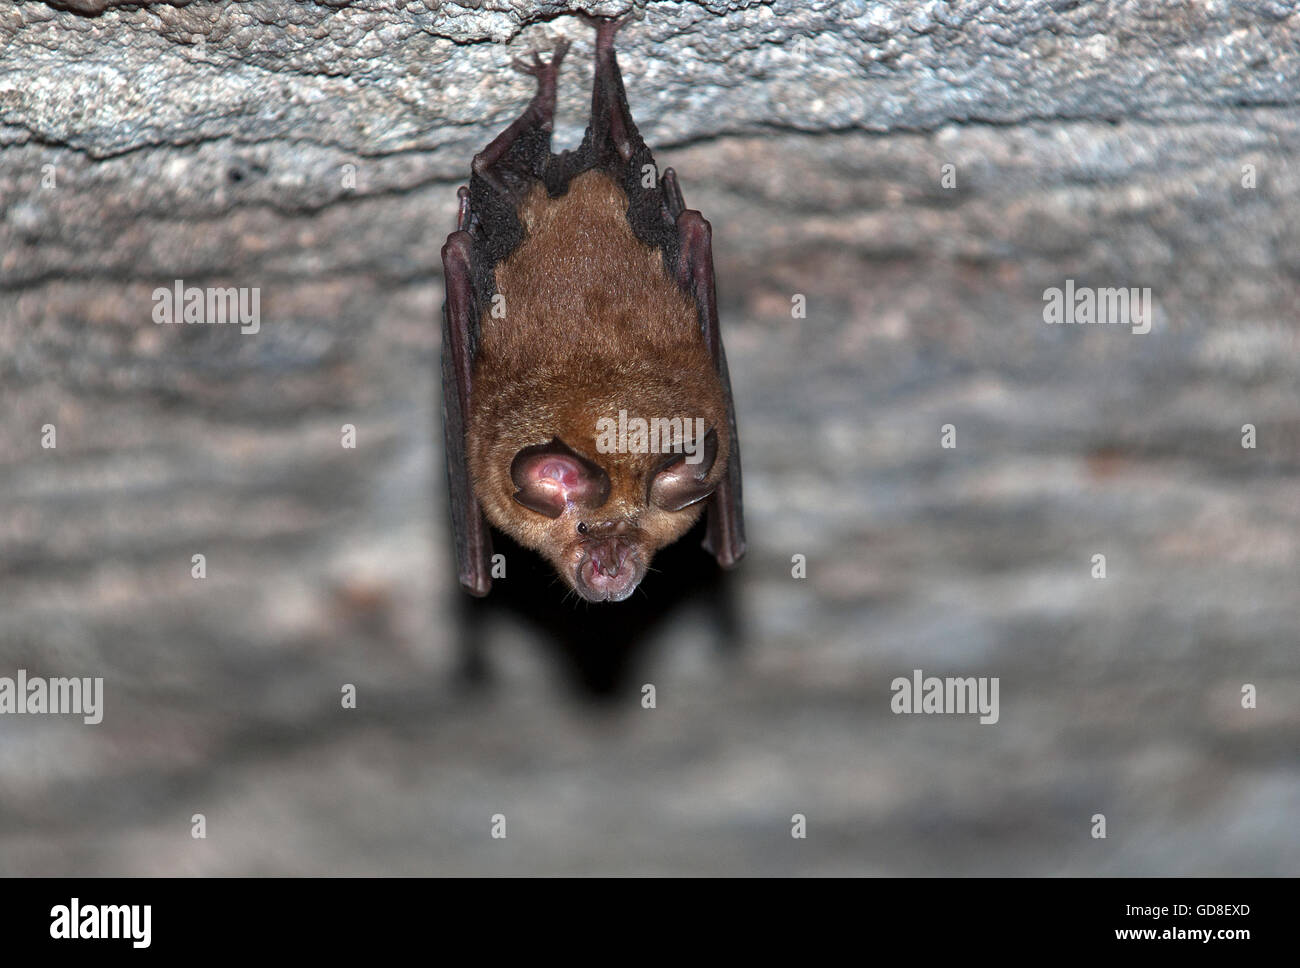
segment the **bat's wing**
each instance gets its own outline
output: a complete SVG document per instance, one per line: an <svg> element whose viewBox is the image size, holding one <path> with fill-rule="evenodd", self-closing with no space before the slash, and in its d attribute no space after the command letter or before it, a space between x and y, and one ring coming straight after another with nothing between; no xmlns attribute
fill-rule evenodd
<svg viewBox="0 0 1300 968"><path fill-rule="evenodd" d="M535 55L531 63L515 62L517 68L538 78L538 91L526 111L473 160L471 185L459 191L458 225L442 249L446 295L442 344L443 422L455 552L459 582L471 595L484 596L491 590L491 533L472 488L466 451L467 427L481 316L495 292L493 273L496 263L514 249L524 234L515 210L532 183L540 178L549 160L557 73L568 43L560 43L548 64Z"/></svg>
<svg viewBox="0 0 1300 968"><path fill-rule="evenodd" d="M472 488L466 451L466 425L472 381L474 349L477 342L478 318L472 280L472 239L465 228L469 214L467 190L461 189L459 229L450 235L442 250L446 291L443 319L442 350L443 428L454 546L459 582L471 594L484 597L490 589L491 539L487 524Z"/></svg>
<svg viewBox="0 0 1300 968"><path fill-rule="evenodd" d="M741 456L732 389L719 327L711 246L711 225L698 211L685 209L674 171L670 168L665 171L663 181L669 212L675 214L680 243L680 252L677 273L678 284L695 297L702 333L721 380L726 399L731 445L727 473L709 500L707 526L704 546L724 568L731 568L743 557L746 547L743 517Z"/></svg>

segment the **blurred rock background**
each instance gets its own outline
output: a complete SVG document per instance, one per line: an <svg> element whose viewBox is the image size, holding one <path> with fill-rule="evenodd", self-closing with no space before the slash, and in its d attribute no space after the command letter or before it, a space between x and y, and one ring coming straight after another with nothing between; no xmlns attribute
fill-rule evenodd
<svg viewBox="0 0 1300 968"><path fill-rule="evenodd" d="M624 641L572 643L501 591L477 608L455 590L447 543L436 375L441 245L472 155L524 107L532 82L506 68L512 56L570 37L555 144L575 146L586 120L591 32L565 9L621 13L627 4L368 2L124 3L65 0L0 8L0 674L104 676L107 710L97 728L70 717L0 717L0 874L650 873L723 874L1300 874L1300 323L1300 12L1286 2L648 2L620 36L620 60L641 132L713 224L723 322L740 414L751 552L739 570L693 597L646 598ZM1065 283L1151 287L1157 311L1151 333L1043 324L1043 290ZM1001 720L892 715L890 681L913 671L1001 677ZM188 285L262 287L262 330L153 324L151 291L179 279ZM623 620L566 604L575 632ZM512 555L514 585L551 580ZM358 686L358 709L341 709L342 684ZM807 555L808 579L791 579L791 555ZM792 814L807 815L807 840L791 839ZM1258 709L1241 708L1242 684L1258 687ZM194 813L207 816L207 840L189 836ZM508 839L489 837L495 813L507 816ZM938 446L945 423L958 428L955 451ZM340 447L341 425L356 425L357 449ZM641 708L642 684L656 685L657 708ZM1107 579L1092 578L1092 555L1106 554ZM43 425L57 426L57 449L41 448ZM703 556L680 548L685 575Z"/></svg>

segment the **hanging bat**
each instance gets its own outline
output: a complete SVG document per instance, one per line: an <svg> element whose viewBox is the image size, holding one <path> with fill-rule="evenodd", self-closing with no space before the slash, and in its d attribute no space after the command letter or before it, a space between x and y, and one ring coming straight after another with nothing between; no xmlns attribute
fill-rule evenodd
<svg viewBox="0 0 1300 968"><path fill-rule="evenodd" d="M525 112L473 159L470 186L460 188L457 227L442 249L446 290L442 349L444 437L459 583L472 595L485 596L492 586L490 524L549 560L570 587L588 601L622 601L633 593L657 551L681 537L707 512L705 548L727 569L744 555L740 456L729 376L718 325L709 222L685 207L674 170L659 172L631 117L612 41L623 21L590 18L598 30L591 120L579 149L550 153L558 72L569 44L561 40L546 63L537 54L514 67L537 78L537 91Z"/></svg>

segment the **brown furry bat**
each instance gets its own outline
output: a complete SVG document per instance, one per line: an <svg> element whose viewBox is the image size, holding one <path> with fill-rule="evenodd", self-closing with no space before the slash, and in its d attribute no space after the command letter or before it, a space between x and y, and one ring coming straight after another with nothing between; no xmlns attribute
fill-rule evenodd
<svg viewBox="0 0 1300 968"><path fill-rule="evenodd" d="M549 559L569 586L589 601L622 601L634 592L656 551L685 534L708 508L706 547L727 568L744 554L739 450L729 378L718 330L709 223L684 205L672 168L660 176L630 114L612 43L619 23L598 19L592 117L581 148L555 156L549 151L558 71L568 45L561 41L548 63L515 64L538 79L538 91L525 113L474 159L471 184L460 190L458 225L442 250L446 282L443 355L444 428L459 581L473 595L489 592L491 548L487 522Z"/></svg>

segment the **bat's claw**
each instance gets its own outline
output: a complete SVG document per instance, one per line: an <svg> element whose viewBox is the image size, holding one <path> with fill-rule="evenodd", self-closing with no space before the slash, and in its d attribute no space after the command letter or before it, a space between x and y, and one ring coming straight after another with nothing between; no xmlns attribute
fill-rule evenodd
<svg viewBox="0 0 1300 968"><path fill-rule="evenodd" d="M591 14L584 11L573 11L576 15L588 25L595 28L599 31L606 31L611 38L620 29L634 18L635 10L633 10L617 18Z"/></svg>
<svg viewBox="0 0 1300 968"><path fill-rule="evenodd" d="M543 61L538 51L533 51L531 63L519 58L512 59L512 65L516 70L534 77L543 82L549 81L553 83L570 44L567 40L562 39L556 44L549 61Z"/></svg>
<svg viewBox="0 0 1300 968"><path fill-rule="evenodd" d="M634 19L634 10L618 18L596 16L585 12L575 12L589 26L596 28L597 33L596 47L598 53L612 51L615 36L620 29Z"/></svg>
<svg viewBox="0 0 1300 968"><path fill-rule="evenodd" d="M534 51L532 64L519 58L514 58L511 62L513 68L518 72L531 75L535 77L539 76L543 69L543 65L538 54Z"/></svg>

